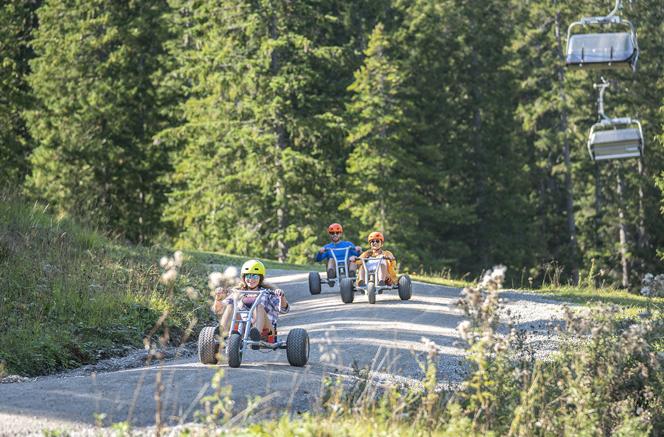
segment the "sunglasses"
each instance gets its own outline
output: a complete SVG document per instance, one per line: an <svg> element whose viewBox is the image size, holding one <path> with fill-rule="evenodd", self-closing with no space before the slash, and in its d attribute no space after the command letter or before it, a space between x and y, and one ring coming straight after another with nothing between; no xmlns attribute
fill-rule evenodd
<svg viewBox="0 0 664 437"><path fill-rule="evenodd" d="M380 240L372 240L371 239L370 244L378 244L383 242Z"/></svg>
<svg viewBox="0 0 664 437"><path fill-rule="evenodd" d="M245 281L248 280L260 280L260 275L258 274L245 274L244 277Z"/></svg>
<svg viewBox="0 0 664 437"><path fill-rule="evenodd" d="M328 234L332 236L335 235L340 235L343 233L339 232L331 232Z"/></svg>

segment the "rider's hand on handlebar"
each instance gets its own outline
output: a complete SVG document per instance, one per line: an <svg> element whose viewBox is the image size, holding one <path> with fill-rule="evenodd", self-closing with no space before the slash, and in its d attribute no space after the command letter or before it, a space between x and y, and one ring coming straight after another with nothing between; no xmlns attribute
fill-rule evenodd
<svg viewBox="0 0 664 437"><path fill-rule="evenodd" d="M355 246L355 251L356 251L360 253L362 252L362 248L359 246Z"/></svg>
<svg viewBox="0 0 664 437"><path fill-rule="evenodd" d="M219 287L215 290L215 300L222 300L227 297L228 293L228 292L226 289Z"/></svg>
<svg viewBox="0 0 664 437"><path fill-rule="evenodd" d="M320 254L324 253L326 250L325 248L321 248L319 251Z"/></svg>

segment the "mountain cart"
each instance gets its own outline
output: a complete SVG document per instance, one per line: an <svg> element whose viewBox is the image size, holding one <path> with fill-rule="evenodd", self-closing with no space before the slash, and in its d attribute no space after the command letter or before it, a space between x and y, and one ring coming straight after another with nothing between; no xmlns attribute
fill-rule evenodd
<svg viewBox="0 0 664 437"><path fill-rule="evenodd" d="M345 278L351 278L349 266L349 253L351 249L349 246L344 248L336 249L326 249L331 255L335 262L336 268L336 278L328 278L327 281L328 286L333 287L338 283L339 283ZM322 280L319 272L310 272L308 278L309 286L309 290L312 295L316 295L321 293Z"/></svg>
<svg viewBox="0 0 664 437"><path fill-rule="evenodd" d="M383 255L378 257L358 258L359 262L362 262L367 278L366 284L362 285L358 285L350 278L345 278L340 281L340 292L343 303L353 303L355 293L367 294L369 304L375 304L376 300L376 295L396 289L401 300L409 300L412 295L412 282L408 274L400 275L396 284L388 285L379 285L377 279L377 271L380 265L386 261Z"/></svg>
<svg viewBox="0 0 664 437"><path fill-rule="evenodd" d="M235 368L240 367L244 352L248 347L254 350L268 350L286 349L286 353L289 364L298 367L302 367L308 362L310 346L308 333L305 329L297 328L290 330L286 340L280 339L276 335L268 337L267 341L261 340L257 341L250 339L249 332L253 325L252 316L255 312L260 295L269 292L264 289L259 292L248 290L234 290L234 309L231 326L229 330L225 351L228 358L228 365ZM216 364L220 346L219 337L219 324L202 329L198 338L198 351L199 361L204 364ZM258 294L249 310L242 309L242 297L249 296L253 297Z"/></svg>

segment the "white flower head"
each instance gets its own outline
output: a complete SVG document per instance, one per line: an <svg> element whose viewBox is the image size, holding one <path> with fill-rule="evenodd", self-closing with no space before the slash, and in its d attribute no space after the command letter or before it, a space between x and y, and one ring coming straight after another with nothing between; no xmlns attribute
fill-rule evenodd
<svg viewBox="0 0 664 437"><path fill-rule="evenodd" d="M225 269L223 274L225 278L230 280L238 278L239 272L239 270L234 266L230 266Z"/></svg>
<svg viewBox="0 0 664 437"><path fill-rule="evenodd" d="M197 300L199 296L198 293L193 287L189 286L190 287L186 287L185 292L189 299L193 300Z"/></svg>
<svg viewBox="0 0 664 437"><path fill-rule="evenodd" d="M221 286L224 281L225 277L223 276L225 275L220 272L213 272L209 274L208 281L208 287L212 290L216 289L216 288Z"/></svg>
<svg viewBox="0 0 664 437"><path fill-rule="evenodd" d="M462 337L466 338L466 337L469 333L471 330L472 325L471 322L466 320L459 323L457 327L457 331L461 334Z"/></svg>
<svg viewBox="0 0 664 437"><path fill-rule="evenodd" d="M176 280L177 276L177 271L173 268L172 268L168 270L161 276L161 281L163 284L168 285L172 284Z"/></svg>
<svg viewBox="0 0 664 437"><path fill-rule="evenodd" d="M174 265L178 267L181 267L183 262L184 256L182 251L179 250L175 252L173 256Z"/></svg>
<svg viewBox="0 0 664 437"><path fill-rule="evenodd" d="M497 283L502 285L502 283L504 279L506 270L506 266L502 265L499 265L494 267L492 272L491 273L491 278Z"/></svg>
<svg viewBox="0 0 664 437"><path fill-rule="evenodd" d="M169 258L165 256L163 256L160 260L160 262L159 263L162 268L166 268L169 262Z"/></svg>

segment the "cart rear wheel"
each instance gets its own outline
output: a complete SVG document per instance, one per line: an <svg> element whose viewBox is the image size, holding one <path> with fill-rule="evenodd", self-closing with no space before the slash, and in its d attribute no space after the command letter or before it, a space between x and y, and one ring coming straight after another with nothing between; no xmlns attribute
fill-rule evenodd
<svg viewBox="0 0 664 437"><path fill-rule="evenodd" d="M349 278L343 278L340 283L340 292L343 303L352 303L354 299L353 281Z"/></svg>
<svg viewBox="0 0 664 437"><path fill-rule="evenodd" d="M287 339L287 355L288 361L291 366L302 367L308 362L310 346L309 343L309 337L307 331L301 328L295 328L289 332Z"/></svg>
<svg viewBox="0 0 664 437"><path fill-rule="evenodd" d="M227 349L228 361L229 366L235 368L240 367L242 359L242 336L238 333L234 333L229 337Z"/></svg>
<svg viewBox="0 0 664 437"><path fill-rule="evenodd" d="M399 297L403 300L409 300L412 295L412 284L411 280L409 276L404 274L399 277L398 285L398 289Z"/></svg>
<svg viewBox="0 0 664 437"><path fill-rule="evenodd" d="M216 364L217 360L216 356L218 351L219 345L217 338L217 327L204 327L199 334L198 341L198 351L199 361L203 364Z"/></svg>
<svg viewBox="0 0 664 437"><path fill-rule="evenodd" d="M311 295L316 295L321 293L321 281L320 276L318 272L311 272L310 271L308 280L309 282L309 290Z"/></svg>

